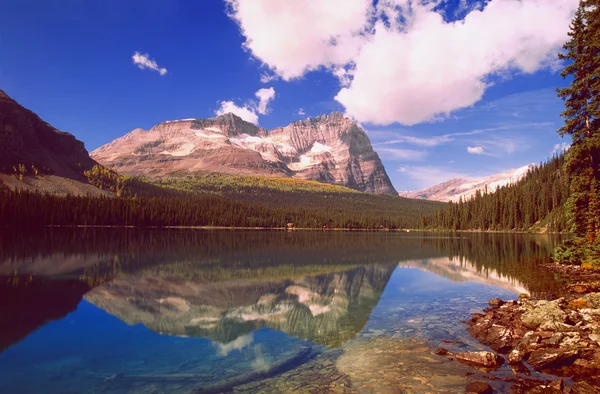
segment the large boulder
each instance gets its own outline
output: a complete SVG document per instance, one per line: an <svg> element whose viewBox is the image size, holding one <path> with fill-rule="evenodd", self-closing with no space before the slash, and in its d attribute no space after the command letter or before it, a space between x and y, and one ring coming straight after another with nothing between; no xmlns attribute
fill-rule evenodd
<svg viewBox="0 0 600 394"><path fill-rule="evenodd" d="M564 300L560 299L553 301L538 301L536 305L521 316L521 320L526 327L533 330L539 327L543 323L549 323L556 325L560 325L567 320L567 314L561 309L560 305Z"/></svg>

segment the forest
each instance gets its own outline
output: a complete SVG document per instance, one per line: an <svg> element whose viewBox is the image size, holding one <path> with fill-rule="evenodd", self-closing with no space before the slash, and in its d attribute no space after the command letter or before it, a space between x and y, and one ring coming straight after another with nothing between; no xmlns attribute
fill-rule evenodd
<svg viewBox="0 0 600 394"><path fill-rule="evenodd" d="M450 202L434 215L424 216L420 224L423 228L432 229L458 230L507 231L525 231L532 230L554 232L568 232L568 224L565 206L570 194L564 168L565 158L564 154L555 157L531 169L519 182L501 187L493 191L487 190L479 191L470 199L466 201L460 200L456 203Z"/></svg>
<svg viewBox="0 0 600 394"><path fill-rule="evenodd" d="M314 188L302 180L298 186L293 188L286 183L286 187L274 187L281 181L268 181L266 185L255 185L228 178L223 187L224 177L214 176L212 182L202 178L193 178L169 181L159 181L155 184L134 178L116 178L107 170L108 177L99 176L90 180L92 184L117 192L117 197L59 196L36 192L0 190L0 222L6 226L45 226L49 225L72 226L125 226L148 227L177 226L241 227L284 228L290 223L296 228L392 229L416 227L421 215L433 213L441 204L435 202L360 193L336 186L322 185ZM168 187L160 184L170 182Z"/></svg>

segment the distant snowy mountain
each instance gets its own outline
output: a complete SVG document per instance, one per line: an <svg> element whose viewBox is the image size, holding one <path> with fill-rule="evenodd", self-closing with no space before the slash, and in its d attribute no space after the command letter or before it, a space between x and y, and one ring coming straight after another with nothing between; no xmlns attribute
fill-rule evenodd
<svg viewBox="0 0 600 394"><path fill-rule="evenodd" d="M466 201L479 190L483 191L487 185L488 191L493 192L496 188L517 182L524 177L531 168L535 167L534 163L528 165L486 177L475 179L456 178L431 187L415 191L407 191L399 192L399 195L403 197L424 199L438 201L452 201L457 202L461 197Z"/></svg>

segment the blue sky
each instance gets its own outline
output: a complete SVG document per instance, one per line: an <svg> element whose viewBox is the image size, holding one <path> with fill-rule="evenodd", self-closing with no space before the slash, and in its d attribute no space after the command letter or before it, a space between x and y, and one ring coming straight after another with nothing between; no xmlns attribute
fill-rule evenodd
<svg viewBox="0 0 600 394"><path fill-rule="evenodd" d="M77 0L0 0L0 89L56 127L74 134L90 151L138 127L147 128L169 119L212 117L221 108L247 109L262 127L273 128L309 116L343 110L365 127L397 190L410 190L432 185L457 176L483 176L547 159L557 144L567 143L555 133L561 124L562 104L554 88L565 85L554 57L564 41L577 0L491 0L439 0L427 5L407 0L345 0L281 2L274 0L135 1ZM256 92L272 88L273 96L259 109ZM145 69L135 64L131 56L148 54Z"/></svg>

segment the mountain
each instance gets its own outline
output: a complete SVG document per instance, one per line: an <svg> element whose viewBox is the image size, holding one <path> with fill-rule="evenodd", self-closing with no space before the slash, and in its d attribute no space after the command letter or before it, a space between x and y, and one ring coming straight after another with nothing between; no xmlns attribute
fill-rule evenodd
<svg viewBox="0 0 600 394"><path fill-rule="evenodd" d="M0 186L5 185L12 189L40 190L60 194L103 194L103 192L88 184L83 173L97 164L89 155L85 148L83 143L70 134L56 129L33 112L23 107L0 89Z"/></svg>
<svg viewBox="0 0 600 394"><path fill-rule="evenodd" d="M29 168L32 164L41 171L63 177L75 179L83 179L83 171L90 169L97 163L89 155L85 148L83 143L70 134L56 129L29 110L23 107L1 90L0 91L0 150L0 169L11 171L13 166L24 165Z"/></svg>
<svg viewBox="0 0 600 394"><path fill-rule="evenodd" d="M484 191L486 186L489 192L494 192L496 188L515 183L522 179L530 169L534 168L535 164L529 164L524 166L501 173L491 175L487 177L474 179L456 178L431 187L415 191L405 191L397 193L403 197L424 199L438 201L449 201L458 202L461 197L466 201L475 194L477 190Z"/></svg>
<svg viewBox="0 0 600 394"><path fill-rule="evenodd" d="M164 122L153 127L147 131L139 128L93 151L90 155L100 163L123 174L140 175L155 177L176 177L196 173L219 173L241 175L260 175L298 178L346 186L364 192L395 195L395 190L377 154L373 149L367 135L356 123L339 113L334 113L304 120L271 130L258 127L229 113L214 118L204 119L188 119Z"/></svg>

